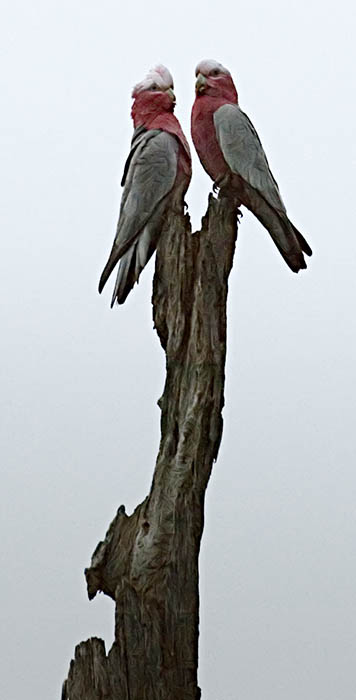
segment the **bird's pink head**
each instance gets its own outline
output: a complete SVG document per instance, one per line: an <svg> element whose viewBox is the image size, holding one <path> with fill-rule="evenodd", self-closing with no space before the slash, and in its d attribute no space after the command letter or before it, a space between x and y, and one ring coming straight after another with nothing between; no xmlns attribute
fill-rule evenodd
<svg viewBox="0 0 356 700"><path fill-rule="evenodd" d="M225 101L234 103L238 103L238 95L229 71L223 65L212 59L204 59L197 65L195 73L197 78L196 83L196 95L197 99L206 95L215 98L219 98Z"/></svg>
<svg viewBox="0 0 356 700"><path fill-rule="evenodd" d="M175 104L175 96L173 90L173 79L171 74L167 68L161 64L150 70L145 79L135 85L132 92L132 96L134 100L131 114L134 121L135 127L142 125L146 125L147 121L151 121L156 116L165 112L173 112Z"/></svg>

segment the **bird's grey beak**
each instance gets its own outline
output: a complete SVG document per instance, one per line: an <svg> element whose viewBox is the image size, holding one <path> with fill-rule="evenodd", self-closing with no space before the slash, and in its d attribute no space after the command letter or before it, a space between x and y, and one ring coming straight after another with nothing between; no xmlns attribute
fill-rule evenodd
<svg viewBox="0 0 356 700"><path fill-rule="evenodd" d="M170 88L166 90L166 92L170 97L174 105L176 104L176 98L172 88Z"/></svg>
<svg viewBox="0 0 356 700"><path fill-rule="evenodd" d="M195 85L195 90L197 95L200 94L204 93L207 83L205 76L200 73L199 72Z"/></svg>

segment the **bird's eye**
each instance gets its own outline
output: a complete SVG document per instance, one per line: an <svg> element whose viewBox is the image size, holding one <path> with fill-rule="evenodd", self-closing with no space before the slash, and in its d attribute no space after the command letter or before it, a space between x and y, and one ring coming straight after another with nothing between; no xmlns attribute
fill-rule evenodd
<svg viewBox="0 0 356 700"><path fill-rule="evenodd" d="M219 75L220 71L219 69L214 69L211 71L211 75L215 76Z"/></svg>
<svg viewBox="0 0 356 700"><path fill-rule="evenodd" d="M153 84L151 88L151 90L155 90L154 91L158 90L158 86L155 84Z"/></svg>

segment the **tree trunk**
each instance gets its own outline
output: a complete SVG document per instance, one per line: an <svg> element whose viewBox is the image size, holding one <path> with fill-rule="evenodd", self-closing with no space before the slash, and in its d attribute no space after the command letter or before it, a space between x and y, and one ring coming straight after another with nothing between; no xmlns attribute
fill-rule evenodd
<svg viewBox="0 0 356 700"><path fill-rule="evenodd" d="M167 376L163 395L159 401L161 412L161 442L150 493L129 517L123 505L119 509L103 541L98 544L86 573L89 600L101 590L116 601L115 642L106 656L103 640L93 638L78 645L63 687L62 700L195 700L201 697L197 682L199 605L198 576L198 558L204 522L204 498L213 463L217 456L222 434L222 418L226 340L227 279L232 266L237 230L237 203L225 198L215 199L210 195L207 213L202 221L202 230L192 236L188 215L169 214L158 245L153 290L153 313L155 326L166 355Z"/></svg>

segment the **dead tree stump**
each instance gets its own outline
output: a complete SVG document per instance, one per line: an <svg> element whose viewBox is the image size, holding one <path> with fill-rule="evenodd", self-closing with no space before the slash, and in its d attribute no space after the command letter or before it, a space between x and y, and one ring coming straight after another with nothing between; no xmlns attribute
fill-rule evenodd
<svg viewBox="0 0 356 700"><path fill-rule="evenodd" d="M197 681L199 612L198 558L204 522L204 498L213 463L217 456L222 434L226 345L226 317L227 283L233 260L237 231L237 203L224 197L217 199L210 195L208 209L199 232L192 235L188 215L172 213L168 218L158 246L152 298L154 323L166 356L167 375L163 395L159 401L161 412L161 442L150 493L131 516L126 515L124 506L120 507L103 541L97 547L90 566L85 572L90 600L101 590L116 602L115 641L107 656L103 641L95 638L78 644L62 691L62 700L196 700L201 697Z"/></svg>

